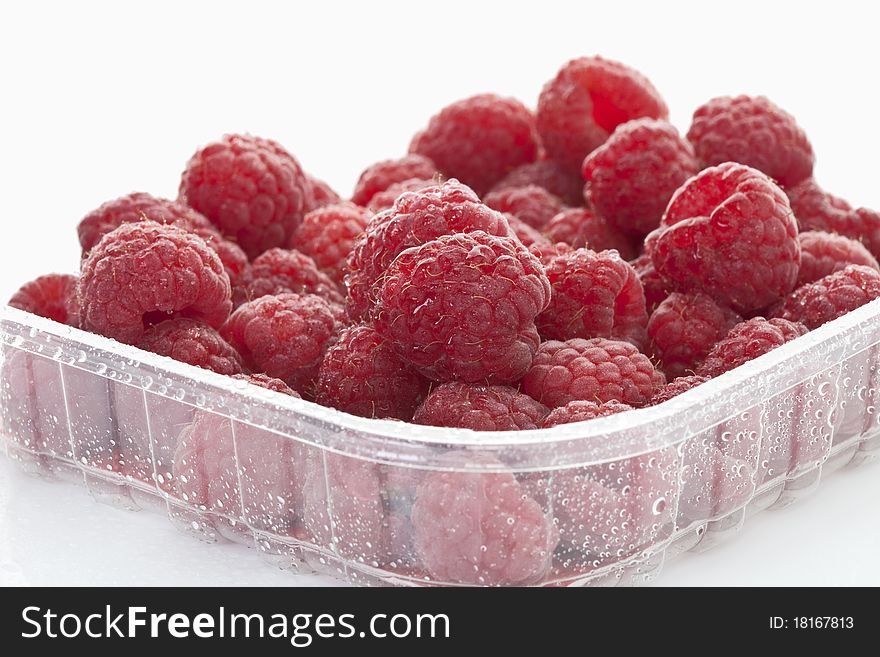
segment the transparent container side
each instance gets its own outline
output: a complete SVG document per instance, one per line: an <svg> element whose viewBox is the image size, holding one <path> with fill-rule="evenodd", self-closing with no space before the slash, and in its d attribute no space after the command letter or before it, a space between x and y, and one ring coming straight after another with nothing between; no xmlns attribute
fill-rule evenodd
<svg viewBox="0 0 880 657"><path fill-rule="evenodd" d="M639 584L654 577L666 559L685 551L707 549L737 530L756 511L787 504L817 487L822 473L875 458L880 427L876 409L880 369L880 304L875 302L728 374L657 407L544 431L480 434L356 418L179 363L8 308L0 314L0 423L7 454L30 473L83 482L97 499L130 509L160 509L182 530L206 541L235 541L255 548L269 562L292 572L323 572L355 584L605 586Z"/></svg>

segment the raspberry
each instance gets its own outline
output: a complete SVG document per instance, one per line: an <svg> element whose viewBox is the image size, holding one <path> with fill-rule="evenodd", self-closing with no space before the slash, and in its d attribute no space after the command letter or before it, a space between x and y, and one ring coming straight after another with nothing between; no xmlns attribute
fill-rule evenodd
<svg viewBox="0 0 880 657"><path fill-rule="evenodd" d="M669 400L709 380L706 376L690 375L676 378L668 383L657 391L651 399L649 405L654 406Z"/></svg>
<svg viewBox="0 0 880 657"><path fill-rule="evenodd" d="M552 160L540 160L535 162L522 165L514 169L492 187L492 192L504 189L530 186L535 185L541 187L561 200L565 205L578 206L583 204L583 181L579 173L573 173L565 167Z"/></svg>
<svg viewBox="0 0 880 657"><path fill-rule="evenodd" d="M570 208L557 214L544 226L543 231L551 242L564 242L575 248L589 248L595 251L601 251L613 249L618 251L621 257L626 260L632 260L637 256L636 250L629 238L615 228L588 208Z"/></svg>
<svg viewBox="0 0 880 657"><path fill-rule="evenodd" d="M797 225L784 193L761 172L739 164L728 163L702 171L677 191L670 202L658 233L649 239L652 261L658 273L672 286L682 292L703 292L743 314L765 308L787 295L794 288L800 263L800 248L797 239Z"/></svg>
<svg viewBox="0 0 880 657"><path fill-rule="evenodd" d="M387 551L388 532L382 497L383 487L376 464L361 460L328 453L310 452L303 491L304 499L304 513L303 524L311 539L318 544L328 546L343 557L378 566Z"/></svg>
<svg viewBox="0 0 880 657"><path fill-rule="evenodd" d="M238 380L247 382L248 383L270 391L283 394L297 398L302 397L281 380L261 373L254 373L252 374L233 374L231 378Z"/></svg>
<svg viewBox="0 0 880 657"><path fill-rule="evenodd" d="M420 191L401 195L391 209L374 217L348 258L345 281L348 293L347 310L353 321L366 316L374 304L376 283L382 278L395 258L403 251L448 234L481 230L493 235L512 236L512 231L504 216L480 203L473 191L453 179L444 183L426 188Z"/></svg>
<svg viewBox="0 0 880 657"><path fill-rule="evenodd" d="M513 214L528 225L540 230L547 224L549 220L564 209L563 202L542 187L532 185L524 187L511 187L491 192L485 196L484 201L488 206L501 212Z"/></svg>
<svg viewBox="0 0 880 657"><path fill-rule="evenodd" d="M791 295L774 311L773 316L796 322L802 322L810 331L822 325L864 305L880 296L880 272L873 268L857 265L849 265L843 269L799 288Z"/></svg>
<svg viewBox="0 0 880 657"><path fill-rule="evenodd" d="M666 121L650 119L640 119L619 125L608 140L587 156L583 163L582 172L586 181L585 196L597 214L619 229L633 235L642 236L657 228L669 201L675 191L699 170L693 150L689 143L680 137L676 129Z"/></svg>
<svg viewBox="0 0 880 657"><path fill-rule="evenodd" d="M266 250L286 245L312 202L310 185L298 162L276 142L247 135L225 135L220 141L212 143L196 152L189 161L182 176L179 193L180 200L204 215L218 227L222 234L236 241L251 259Z"/></svg>
<svg viewBox="0 0 880 657"><path fill-rule="evenodd" d="M847 202L822 190L813 179L808 179L791 189L787 190L791 205L797 219L801 231L825 231L842 235L861 242L865 245L875 258L880 258L880 213L864 208L855 209Z"/></svg>
<svg viewBox="0 0 880 657"><path fill-rule="evenodd" d="M176 318L161 322L146 330L136 346L147 351L172 358L178 361L226 375L240 374L243 370L240 356L220 335L216 330L204 323L185 318Z"/></svg>
<svg viewBox="0 0 880 657"><path fill-rule="evenodd" d="M738 324L728 332L726 337L715 345L696 371L697 375L710 378L716 377L805 334L808 330L803 324L791 322L785 319L766 319L762 317L755 317Z"/></svg>
<svg viewBox="0 0 880 657"><path fill-rule="evenodd" d="M327 350L319 371L316 398L317 403L359 416L378 418L394 418L406 421L411 420L416 407L426 394L427 383L385 343L373 328L365 326L354 326L346 329L341 333L337 342Z"/></svg>
<svg viewBox="0 0 880 657"><path fill-rule="evenodd" d="M880 265L863 244L853 239L832 233L819 231L800 232L798 238L800 243L802 256L797 283L797 287L810 283L842 269L851 264L866 266L876 270L880 270Z"/></svg>
<svg viewBox="0 0 880 657"><path fill-rule="evenodd" d="M178 202L156 197L146 193L136 192L107 202L84 217L78 225L78 234L84 257L100 240L106 234L126 223L135 223L148 220L163 224L169 224L198 235L215 250L223 263L231 280L235 280L247 267L247 257L237 245L224 239L209 220L191 208Z"/></svg>
<svg viewBox="0 0 880 657"><path fill-rule="evenodd" d="M606 337L630 341L639 346L645 342L645 329L648 319L642 287L635 270L614 251L595 252L585 249L580 249L559 256L550 261L545 270L552 287L551 303L536 321L540 335L547 339L564 340L575 338Z"/></svg>
<svg viewBox="0 0 880 657"><path fill-rule="evenodd" d="M244 304L235 310L221 329L221 335L236 349L250 369L282 380L299 393L309 392L327 347L332 343L338 327L332 306L317 296L286 293L275 296L265 296Z"/></svg>
<svg viewBox="0 0 880 657"><path fill-rule="evenodd" d="M323 181L306 174L307 183L310 191L309 196L309 202L304 211L309 212L325 207L342 203L342 199L336 191L332 189L329 184Z"/></svg>
<svg viewBox="0 0 880 657"><path fill-rule="evenodd" d="M542 428L548 428L564 424L580 422L600 417L604 417L633 409L629 405L613 400L598 404L591 401L575 400L550 412L543 421Z"/></svg>
<svg viewBox="0 0 880 657"><path fill-rule="evenodd" d="M304 450L301 443L246 423L234 423L224 416L206 412L198 412L193 422L183 430L173 456L173 480L177 494L191 506L227 516L233 531L241 516L254 527L280 534L291 534L302 512L302 488L304 476ZM260 376L235 375L234 378L292 396L299 396L279 381Z"/></svg>
<svg viewBox="0 0 880 657"><path fill-rule="evenodd" d="M538 503L528 496L511 473L431 472L418 486L412 513L415 546L425 568L434 580L453 583L491 585L521 585L540 581L550 570L553 552L558 540L558 534Z"/></svg>
<svg viewBox="0 0 880 657"><path fill-rule="evenodd" d="M602 338L587 339L572 339L564 342L556 341L543 342L534 358L533 363L522 382L524 392L552 409L567 405L570 401L581 400L601 403L615 400L634 406L644 406L660 386L665 385L665 378L662 373L656 370L650 360L630 343Z"/></svg>
<svg viewBox="0 0 880 657"><path fill-rule="evenodd" d="M646 310L650 315L664 299L668 296L669 292L668 285L656 271L654 267L653 262L649 254L645 253L630 262L639 277L645 295L646 303Z"/></svg>
<svg viewBox="0 0 880 657"><path fill-rule="evenodd" d="M514 215L505 213L504 216L514 234L520 241L525 246L533 252L548 252L552 250L553 245L544 235L528 224L524 222Z"/></svg>
<svg viewBox="0 0 880 657"><path fill-rule="evenodd" d="M687 137L694 147L698 159L705 168L727 162L736 162L758 169L785 187L791 187L812 175L814 160L813 150L805 134L792 116L764 97L744 96L714 98L696 110Z"/></svg>
<svg viewBox="0 0 880 657"><path fill-rule="evenodd" d="M412 178L396 183L391 184L388 188L375 194L367 204L367 209L373 213L377 213L392 208L398 197L407 192L417 192L438 185L437 181L433 179Z"/></svg>
<svg viewBox="0 0 880 657"><path fill-rule="evenodd" d="M429 158L416 154L410 154L400 158L380 161L366 168L360 175L350 201L360 206L366 206L375 195L388 189L391 185L413 179L431 180L436 172L436 166Z"/></svg>
<svg viewBox="0 0 880 657"><path fill-rule="evenodd" d="M492 236L482 231L444 236L399 254L387 271L378 298L375 327L400 355L430 379L441 381L459 379L468 382L506 383L518 380L528 369L540 341L534 319L549 304L550 286L539 262L515 239Z"/></svg>
<svg viewBox="0 0 880 657"><path fill-rule="evenodd" d="M505 431L539 429L542 420L549 412L547 408L530 397L511 387L498 385L492 386L475 385L458 382L449 382L434 388L414 413L413 423L436 426L465 428L477 431Z"/></svg>
<svg viewBox="0 0 880 657"><path fill-rule="evenodd" d="M323 207L308 213L291 241L290 246L311 257L320 269L338 284L342 284L346 260L358 238L362 235L372 214L367 210L350 203L343 203Z"/></svg>
<svg viewBox="0 0 880 657"><path fill-rule="evenodd" d="M23 285L9 300L8 305L55 321L64 324L75 326L79 326L79 304L76 291L78 280L77 276L65 274L48 274L39 277Z"/></svg>
<svg viewBox="0 0 880 657"><path fill-rule="evenodd" d="M716 303L711 297L701 293L691 294L673 293L662 302L652 314L648 322L647 329L655 354L660 360L665 374L671 378L679 377L692 370L704 359L714 345L726 336L731 329L743 319L737 313Z"/></svg>
<svg viewBox="0 0 880 657"><path fill-rule="evenodd" d="M429 158L445 176L458 179L481 195L516 167L534 161L538 152L537 137L533 113L519 101L490 94L482 94L450 104L429 120L428 126L413 138L408 151Z"/></svg>
<svg viewBox="0 0 880 657"><path fill-rule="evenodd" d="M212 326L219 326L229 314L232 305L229 279L217 254L200 237L172 226L145 221L123 225L104 236L83 263L78 292L81 303L81 320L84 329L124 342L137 343L148 325L173 316L182 316L201 320Z"/></svg>
<svg viewBox="0 0 880 657"><path fill-rule="evenodd" d="M246 273L241 277L233 291L233 299L236 306L251 300L267 295L275 295L287 292L317 295L329 302L340 304L344 303L344 297L335 282L319 270L315 262L308 256L295 250L275 248L264 252L254 260Z"/></svg>
<svg viewBox="0 0 880 657"><path fill-rule="evenodd" d="M538 102L537 117L537 128L547 154L573 172L579 172L584 159L588 154L604 142L619 124L641 117L664 119L668 113L667 106L651 83L640 73L620 63L598 57L585 57L570 61L544 86Z"/></svg>

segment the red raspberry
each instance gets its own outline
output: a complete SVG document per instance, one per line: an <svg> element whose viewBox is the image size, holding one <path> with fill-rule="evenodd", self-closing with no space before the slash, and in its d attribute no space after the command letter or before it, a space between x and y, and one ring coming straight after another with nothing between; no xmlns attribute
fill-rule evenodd
<svg viewBox="0 0 880 657"><path fill-rule="evenodd" d="M23 285L9 300L8 305L55 321L64 324L75 326L79 326L79 304L76 291L79 278L73 275L63 274L48 274L39 277Z"/></svg>
<svg viewBox="0 0 880 657"><path fill-rule="evenodd" d="M217 254L199 237L175 227L146 221L123 225L104 236L83 263L78 292L81 303L81 320L84 329L128 343L137 343L148 325L176 315L202 320L212 326L219 326L228 316L232 306L229 279Z"/></svg>
<svg viewBox="0 0 880 657"><path fill-rule="evenodd" d="M843 269L799 288L784 301L771 316L802 323L811 330L862 306L880 296L880 272L873 268L857 265L849 265Z"/></svg>
<svg viewBox="0 0 880 657"><path fill-rule="evenodd" d="M706 376L690 375L676 378L668 383L657 391L651 399L649 405L654 406L669 400L709 380Z"/></svg>
<svg viewBox="0 0 880 657"><path fill-rule="evenodd" d="M550 243L549 247L545 245L535 245L528 247L530 252L546 267L557 257L571 253L576 250L564 242L558 242L556 243Z"/></svg>
<svg viewBox="0 0 880 657"><path fill-rule="evenodd" d="M552 287L551 303L536 322L540 335L546 339L564 340L576 338L606 337L630 341L637 345L644 345L646 324L648 320L642 287L635 270L614 251L595 252L585 249L579 249L555 258L548 263L545 270Z"/></svg>
<svg viewBox="0 0 880 657"><path fill-rule="evenodd" d="M558 161L573 172L579 172L585 157L606 140L619 124L641 117L664 119L668 113L667 106L651 83L640 73L620 63L598 57L585 57L570 61L544 86L538 102L537 117L537 128L543 144L550 158Z"/></svg>
<svg viewBox="0 0 880 657"><path fill-rule="evenodd" d="M233 299L236 306L266 295L275 295L287 292L302 294L314 294L330 302L340 304L344 303L344 296L334 281L318 269L316 263L308 256L295 250L275 248L264 252L254 260L246 273L241 277L233 291Z"/></svg>
<svg viewBox="0 0 880 657"><path fill-rule="evenodd" d="M540 341L534 319L549 304L550 286L539 262L516 239L493 236L481 231L444 236L399 254L386 272L378 299L375 328L401 356L429 378L440 381L458 379L468 382L506 383L518 380L528 369Z"/></svg>
<svg viewBox="0 0 880 657"><path fill-rule="evenodd" d="M323 181L306 174L307 183L310 191L309 196L310 201L306 207L305 211L309 212L332 205L341 204L343 200L336 191L332 189L329 184Z"/></svg>
<svg viewBox="0 0 880 657"><path fill-rule="evenodd" d="M564 209L563 202L542 187L532 185L524 187L510 187L491 192L485 196L484 201L488 206L501 212L513 214L529 225L540 230L547 224L549 220Z"/></svg>
<svg viewBox="0 0 880 657"><path fill-rule="evenodd" d="M726 337L715 345L697 369L696 374L704 377L713 378L737 367L805 334L808 330L803 324L791 322L784 319L766 319L762 317L754 317L735 326Z"/></svg>
<svg viewBox="0 0 880 657"><path fill-rule="evenodd" d="M221 329L221 335L236 349L250 369L282 380L299 393L309 392L325 352L335 337L338 327L333 308L323 299L317 296L285 293L274 296L265 296L245 304L236 309Z"/></svg>
<svg viewBox="0 0 880 657"><path fill-rule="evenodd" d="M853 239L832 233L817 231L800 232L798 238L800 243L802 257L798 278L797 287L810 283L842 269L851 264L866 266L876 270L880 270L880 265L864 245Z"/></svg>
<svg viewBox="0 0 880 657"><path fill-rule="evenodd" d="M758 169L785 187L793 186L812 175L814 156L812 148L804 132L792 116L764 97L744 96L714 98L696 110L686 138L694 145L697 157L704 167L714 166L726 162L736 162Z"/></svg>
<svg viewBox="0 0 880 657"><path fill-rule="evenodd" d="M797 239L797 225L785 194L761 172L739 164L728 163L704 171L681 187L672 198L658 233L651 237L649 250L656 270L672 286L682 292L705 292L721 303L745 314L767 307L787 295L794 288L800 263L800 248Z"/></svg>
<svg viewBox="0 0 880 657"><path fill-rule="evenodd" d="M251 259L270 248L286 246L311 203L311 187L298 162L276 142L251 135L228 135L196 152L188 163L182 176L179 193L181 201L203 214L217 226L224 235L236 241Z"/></svg>
<svg viewBox="0 0 880 657"><path fill-rule="evenodd" d="M542 234L537 230L514 215L505 213L504 216L514 234L520 241L525 246L533 252L550 252L553 248L553 244Z"/></svg>
<svg viewBox="0 0 880 657"><path fill-rule="evenodd" d="M538 503L528 496L511 473L431 472L418 486L412 513L415 546L425 568L434 580L441 582L488 585L520 585L538 582L550 572L553 552L558 540L557 531Z"/></svg>
<svg viewBox="0 0 880 657"><path fill-rule="evenodd" d="M665 384L665 378L661 372L657 371L649 359L630 343L602 338L594 338L589 340L579 339L543 342L535 356L532 366L523 379L523 391L551 408L556 408L577 400L591 401L599 403L615 400L634 406L644 406L659 387Z"/></svg>
<svg viewBox="0 0 880 657"><path fill-rule="evenodd" d="M540 160L535 162L522 165L514 169L493 186L492 192L504 189L530 186L535 185L543 188L567 205L578 206L583 204L583 181L579 173L575 174L565 167L552 160Z"/></svg>
<svg viewBox="0 0 880 657"><path fill-rule="evenodd" d="M405 192L416 192L439 185L438 181L434 179L414 178L391 184L388 188L375 194L367 204L367 209L374 214L392 208L398 198Z"/></svg>
<svg viewBox="0 0 880 657"><path fill-rule="evenodd" d="M673 293L663 301L651 315L647 328L655 356L660 359L665 374L671 378L679 377L692 370L704 359L714 345L726 336L733 327L743 320L736 312L718 304L709 296L701 293L689 294Z"/></svg>
<svg viewBox="0 0 880 657"><path fill-rule="evenodd" d="M302 512L302 490L304 475L304 450L301 443L245 423L234 423L223 415L198 411L193 422L183 430L173 456L173 479L176 493L192 507L229 517L232 532L241 517L255 528L291 535ZM299 397L281 382L260 376L235 375L234 378L291 396Z"/></svg>
<svg viewBox="0 0 880 657"><path fill-rule="evenodd" d="M415 409L427 392L427 383L385 343L373 328L365 326L354 326L344 330L335 344L328 349L320 368L318 377L316 401L320 404L359 416L379 418L393 418L407 421L411 420Z"/></svg>
<svg viewBox="0 0 880 657"><path fill-rule="evenodd" d="M178 361L226 375L238 374L242 372L242 365L240 356L220 335L215 329L201 322L185 318L175 318L158 323L146 330L136 346L147 351L172 358Z"/></svg>
<svg viewBox="0 0 880 657"><path fill-rule="evenodd" d="M481 204L472 190L454 180L400 196L390 210L374 217L348 258L345 281L348 293L347 310L353 321L366 316L374 304L376 282L382 278L393 261L401 252L447 234L481 230L493 235L513 236L510 227L503 215Z"/></svg>
<svg viewBox="0 0 880 657"><path fill-rule="evenodd" d="M476 431L505 431L538 429L549 410L530 397L509 386L484 386L451 381L434 388L415 412L413 422L417 424L470 429Z"/></svg>
<svg viewBox="0 0 880 657"><path fill-rule="evenodd" d="M575 400L563 406L556 408L547 415L542 424L542 429L560 425L585 421L600 417L604 417L633 409L629 405L613 400L598 404L591 401Z"/></svg>
<svg viewBox="0 0 880 657"><path fill-rule="evenodd" d="M349 457L312 451L309 455L307 472L303 489L304 503L303 523L311 541L331 549L346 558L376 566L382 563L388 551L389 529L382 498L383 488L379 470L376 464Z"/></svg>
<svg viewBox="0 0 880 657"><path fill-rule="evenodd" d="M691 145L679 136L678 131L666 121L650 119L640 119L620 125L605 143L589 154L583 162L582 173L586 181L585 194L588 202L598 214L615 227L630 234L642 236L657 228L669 201L675 191L699 170Z"/></svg>
<svg viewBox="0 0 880 657"><path fill-rule="evenodd" d="M247 257L237 245L224 239L209 220L191 208L178 202L156 197L146 193L136 192L107 202L84 217L78 225L78 234L84 258L100 240L106 234L127 223L135 223L148 220L163 224L169 224L198 235L215 250L223 263L231 280L235 280L247 267Z"/></svg>
<svg viewBox="0 0 880 657"><path fill-rule="evenodd" d="M358 238L362 235L371 217L370 211L350 203L344 203L323 207L308 213L292 239L290 246L311 257L320 269L339 285L343 282L344 271L346 260Z"/></svg>
<svg viewBox="0 0 880 657"><path fill-rule="evenodd" d="M436 166L429 158L416 154L410 154L400 158L380 161L366 168L360 175L350 201L360 206L366 206L375 195L388 189L391 185L413 179L431 180L436 172Z"/></svg>
<svg viewBox="0 0 880 657"><path fill-rule="evenodd" d="M298 398L302 397L281 380L261 373L253 373L251 374L234 374L231 378L249 383L264 389Z"/></svg>
<svg viewBox="0 0 880 657"><path fill-rule="evenodd" d="M650 316L657 307L669 294L669 290L668 285L656 271L654 267L653 262L649 254L645 253L630 262L639 277L646 299L646 309Z"/></svg>
<svg viewBox="0 0 880 657"><path fill-rule="evenodd" d="M544 226L543 231L551 242L564 242L575 248L589 248L595 251L617 250L622 258L626 260L633 260L637 254L634 246L626 236L588 208L570 208L557 214Z"/></svg>
<svg viewBox="0 0 880 657"><path fill-rule="evenodd" d="M413 138L408 151L429 158L444 175L458 179L481 195L517 166L535 161L538 151L537 138L533 113L517 100L489 94L482 94L453 103L431 118L427 127Z"/></svg>
<svg viewBox="0 0 880 657"><path fill-rule="evenodd" d="M808 179L791 189L787 190L791 205L797 219L801 231L825 231L842 235L861 242L865 245L875 258L880 258L880 213L864 208L853 209L849 203L822 190L813 179Z"/></svg>

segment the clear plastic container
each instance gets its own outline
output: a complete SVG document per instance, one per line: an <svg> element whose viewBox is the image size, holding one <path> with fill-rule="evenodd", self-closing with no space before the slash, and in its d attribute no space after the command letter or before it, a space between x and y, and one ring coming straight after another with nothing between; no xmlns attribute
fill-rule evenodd
<svg viewBox="0 0 880 657"><path fill-rule="evenodd" d="M124 507L161 509L182 529L207 541L232 540L253 546L272 563L297 572L322 572L357 584L614 585L644 582L656 574L664 560L687 550L705 549L739 529L751 513L787 504L816 487L823 473L872 458L880 449L877 406L880 348L880 299L712 381L659 406L541 431L478 433L359 418L262 389L9 308L0 311L2 432L8 456L38 475L83 481L96 498Z"/></svg>

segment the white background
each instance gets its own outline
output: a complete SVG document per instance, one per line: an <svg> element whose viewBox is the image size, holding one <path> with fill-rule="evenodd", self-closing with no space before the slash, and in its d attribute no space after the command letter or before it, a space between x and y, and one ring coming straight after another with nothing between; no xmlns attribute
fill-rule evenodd
<svg viewBox="0 0 880 657"><path fill-rule="evenodd" d="M541 87L568 58L597 53L629 63L649 76L670 104L672 121L684 132L693 109L712 96L738 93L765 94L797 116L818 154L817 177L829 189L859 205L880 208L877 15L868 2L805 3L801 2L625 3L481 2L413 3L245 2L57 3L4 3L0 13L0 175L2 230L0 241L0 297L7 298L21 282L52 270L73 271L78 264L76 221L103 201L136 190L174 197L182 168L194 149L226 132L246 131L279 140L313 173L347 196L364 165L403 153L411 136L443 104L479 92L494 91L534 104ZM30 480L0 461L0 584L305 584L323 581L276 572L247 550L233 546L205 546L176 533L162 516L129 513L94 504L82 489ZM829 478L815 495L792 508L755 517L737 539L707 555L688 555L667 567L658 584L880 584L880 467L870 466Z"/></svg>

